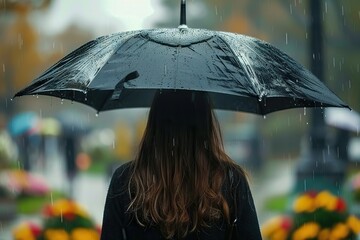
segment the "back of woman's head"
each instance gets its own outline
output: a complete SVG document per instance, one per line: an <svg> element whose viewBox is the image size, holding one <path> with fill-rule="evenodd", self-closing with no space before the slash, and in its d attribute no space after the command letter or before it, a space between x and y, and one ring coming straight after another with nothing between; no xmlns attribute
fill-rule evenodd
<svg viewBox="0 0 360 240"><path fill-rule="evenodd" d="M177 237L183 237L198 228L209 226L209 223L223 219L229 220L229 208L221 192L221 188L225 177L225 166L233 163L224 152L218 123L212 111L210 99L206 93L202 92L178 91L163 91L156 94L151 107L145 132L136 158L134 162L134 170L129 184L129 188L132 200L128 209L133 212L138 222L144 225L158 225L162 233L166 238Z"/></svg>

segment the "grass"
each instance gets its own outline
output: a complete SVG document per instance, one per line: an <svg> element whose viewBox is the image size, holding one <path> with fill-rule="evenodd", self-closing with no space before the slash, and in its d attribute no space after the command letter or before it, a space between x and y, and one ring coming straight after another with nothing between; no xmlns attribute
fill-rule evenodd
<svg viewBox="0 0 360 240"><path fill-rule="evenodd" d="M18 198L16 202L17 204L17 212L20 214L35 214L41 212L41 211L45 204L48 204L61 198L63 198L67 196L63 193L54 191L49 194L44 196L22 196Z"/></svg>

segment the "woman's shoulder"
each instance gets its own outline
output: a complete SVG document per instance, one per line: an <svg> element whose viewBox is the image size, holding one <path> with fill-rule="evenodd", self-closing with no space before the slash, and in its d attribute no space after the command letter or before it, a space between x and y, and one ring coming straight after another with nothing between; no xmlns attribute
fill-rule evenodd
<svg viewBox="0 0 360 240"><path fill-rule="evenodd" d="M247 175L245 170L240 166L235 163L230 163L232 164L227 164L225 168L226 174L230 180L236 182L243 181L247 182Z"/></svg>
<svg viewBox="0 0 360 240"><path fill-rule="evenodd" d="M124 189L127 189L128 182L131 174L132 162L133 161L131 161L123 164L118 167L117 168L113 173L110 184L109 191L109 192L113 194L117 194L124 191Z"/></svg>
<svg viewBox="0 0 360 240"><path fill-rule="evenodd" d="M127 162L122 164L118 167L116 169L113 174L113 178L122 178L128 175L129 175L130 171L132 167L132 161Z"/></svg>

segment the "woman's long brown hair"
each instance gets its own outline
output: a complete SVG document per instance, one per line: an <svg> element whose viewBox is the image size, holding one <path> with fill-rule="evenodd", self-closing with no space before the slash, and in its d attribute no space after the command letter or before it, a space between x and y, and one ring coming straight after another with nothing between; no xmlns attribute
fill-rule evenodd
<svg viewBox="0 0 360 240"><path fill-rule="evenodd" d="M178 91L157 92L150 110L147 124L138 153L133 163L133 172L130 179L129 186L131 201L128 210L133 212L138 223L144 226L155 225L159 227L164 237L168 239L173 237L182 238L197 229L209 227L212 223L222 219L228 222L230 218L229 207L221 191L228 166L232 165L239 169L231 159L225 154L218 122L213 112L208 95L202 92Z"/></svg>

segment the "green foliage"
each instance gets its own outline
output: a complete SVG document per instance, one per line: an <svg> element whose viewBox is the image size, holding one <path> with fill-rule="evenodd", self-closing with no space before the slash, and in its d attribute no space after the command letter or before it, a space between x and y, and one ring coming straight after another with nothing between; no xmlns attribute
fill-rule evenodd
<svg viewBox="0 0 360 240"><path fill-rule="evenodd" d="M289 203L290 197L290 195L288 194L283 194L281 195L277 195L267 199L265 203L265 209L268 211L281 212L285 212L287 209Z"/></svg>
<svg viewBox="0 0 360 240"><path fill-rule="evenodd" d="M17 212L20 214L34 214L39 213L42 209L44 205L56 200L62 198L66 195L64 193L60 192L53 191L52 193L45 196L23 196L19 197L16 201L17 207Z"/></svg>

